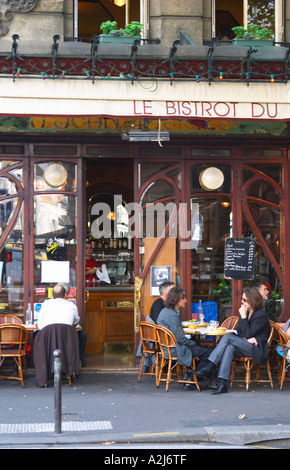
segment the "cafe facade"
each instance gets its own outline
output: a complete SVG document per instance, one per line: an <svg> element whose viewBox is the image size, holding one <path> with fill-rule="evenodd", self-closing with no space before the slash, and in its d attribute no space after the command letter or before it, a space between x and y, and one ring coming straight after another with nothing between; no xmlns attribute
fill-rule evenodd
<svg viewBox="0 0 290 470"><path fill-rule="evenodd" d="M259 281L267 283L271 291L271 318L285 320L289 317L290 276L289 267L289 127L290 109L288 74L288 47L285 42L254 53L247 48L214 42L198 44L165 44L101 45L96 38L86 42L62 41L55 35L51 42L42 41L34 52L29 41L0 39L0 150L1 158L0 181L1 232L0 242L1 280L0 307L2 312L24 316L28 303L33 305L35 323L44 298L50 297L53 285L61 280L70 283L69 298L78 306L82 325L88 334L87 354L103 354L106 344L125 343L138 345L138 322L145 318L158 294L158 285L168 278L186 290L187 306L182 318L189 319L198 299L217 305L219 320L239 308L243 285ZM224 243L230 238L255 240L254 275L251 279L224 279ZM93 284L87 284L85 277L85 243L89 240L93 245L93 255L99 266L100 275Z"/></svg>

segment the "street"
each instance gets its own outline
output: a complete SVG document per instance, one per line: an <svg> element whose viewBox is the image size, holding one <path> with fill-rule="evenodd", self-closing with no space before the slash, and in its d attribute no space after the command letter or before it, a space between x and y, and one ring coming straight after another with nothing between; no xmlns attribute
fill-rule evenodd
<svg viewBox="0 0 290 470"><path fill-rule="evenodd" d="M180 384L171 384L167 393L163 384L156 388L154 378L143 375L139 384L136 373L112 373L82 372L81 376L74 381L70 388L64 380L62 387L62 434L54 433L54 388L52 383L46 388L38 388L35 384L35 375L30 375L25 378L25 388L21 388L18 383L2 380L0 389L1 409L0 432L0 446L8 448L12 446L40 447L71 446L75 448L98 448L119 446L133 449L141 445L145 448L159 447L195 448L219 446L224 447L256 445L268 446L266 441L276 439L290 439L290 411L286 404L289 393L289 384L285 383L283 391L279 390L276 382L273 390L267 385L252 384L248 393L243 387L235 385L227 394L213 396L208 389L200 392L184 390Z"/></svg>

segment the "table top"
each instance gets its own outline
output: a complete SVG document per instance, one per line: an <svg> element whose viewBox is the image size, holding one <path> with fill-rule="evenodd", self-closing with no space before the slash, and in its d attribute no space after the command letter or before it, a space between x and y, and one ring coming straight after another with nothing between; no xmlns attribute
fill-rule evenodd
<svg viewBox="0 0 290 470"><path fill-rule="evenodd" d="M37 329L35 324L23 324L23 325L27 330L31 330L33 331Z"/></svg>
<svg viewBox="0 0 290 470"><path fill-rule="evenodd" d="M210 336L222 336L226 334L235 333L236 333L236 330L228 329L222 331L218 328L214 329L210 329L206 327L198 327L194 329L184 327L183 330L185 334L201 335Z"/></svg>
<svg viewBox="0 0 290 470"><path fill-rule="evenodd" d="M36 325L34 324L23 324L23 325L27 330L32 331L36 330L38 329ZM75 327L77 331L81 331L82 330L82 326L80 325L76 325Z"/></svg>

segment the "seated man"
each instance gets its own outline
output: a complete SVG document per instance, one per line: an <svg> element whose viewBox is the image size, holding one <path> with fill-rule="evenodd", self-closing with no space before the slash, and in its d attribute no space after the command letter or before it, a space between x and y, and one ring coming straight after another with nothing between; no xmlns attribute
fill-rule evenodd
<svg viewBox="0 0 290 470"><path fill-rule="evenodd" d="M150 314L151 319L156 323L159 315L161 311L165 306L165 301L167 297L169 290L173 288L174 287L174 283L170 281L165 281L160 284L159 289L160 296L154 301L151 307Z"/></svg>
<svg viewBox="0 0 290 470"><path fill-rule="evenodd" d="M167 295L169 291L175 284L171 281L165 281L160 284L159 289L160 296L154 301L151 307L150 311L150 315L146 317L146 321L151 322L156 324L160 311L165 307L164 303L166 299ZM144 360L142 372L148 373L152 364L155 365L155 357L148 356ZM136 355L138 357L142 357L142 343L140 342Z"/></svg>
<svg viewBox="0 0 290 470"><path fill-rule="evenodd" d="M66 324L74 326L77 326L80 320L77 307L74 303L66 299L67 293L66 286L60 284L56 284L53 289L52 294L53 298L44 301L39 315L38 324L38 329L40 330L46 326L52 324ZM86 333L82 330L78 331L79 347L79 354L83 366L83 361L85 348L87 337Z"/></svg>
<svg viewBox="0 0 290 470"><path fill-rule="evenodd" d="M197 370L202 369L205 365L210 354L210 350L199 346L192 340L187 338L184 333L178 311L185 306L186 300L184 290L173 286L168 293L165 303L165 308L162 309L158 317L157 324L167 328L174 334L176 341L176 348L179 365L186 366L187 372L184 378L186 380L192 380L193 371L191 367L193 357L197 357L199 358Z"/></svg>

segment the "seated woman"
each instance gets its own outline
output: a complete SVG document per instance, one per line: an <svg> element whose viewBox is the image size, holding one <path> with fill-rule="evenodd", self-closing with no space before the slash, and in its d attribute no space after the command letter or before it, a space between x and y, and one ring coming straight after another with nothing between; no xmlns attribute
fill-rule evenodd
<svg viewBox="0 0 290 470"><path fill-rule="evenodd" d="M186 301L184 290L177 287L172 287L168 293L165 302L165 308L162 309L157 320L157 324L169 329L174 335L176 340L176 350L178 361L180 365L186 366L187 370L184 380L192 380L193 371L191 367L193 357L199 357L198 368L203 368L206 364L210 353L209 349L198 346L195 342L186 337L183 330L179 314L179 310L185 307Z"/></svg>
<svg viewBox="0 0 290 470"><path fill-rule="evenodd" d="M213 394L219 394L228 392L227 383L230 374L233 357L245 356L252 357L255 363L264 363L267 361L268 349L268 345L267 341L270 333L270 326L268 316L264 309L264 301L261 295L257 289L253 287L246 287L243 292L242 303L239 311L240 317L236 327L237 334L228 334L223 336L217 347L213 350L208 359L208 364L201 370L193 372L197 376L208 377L214 367L219 365L218 380L217 386Z"/></svg>

